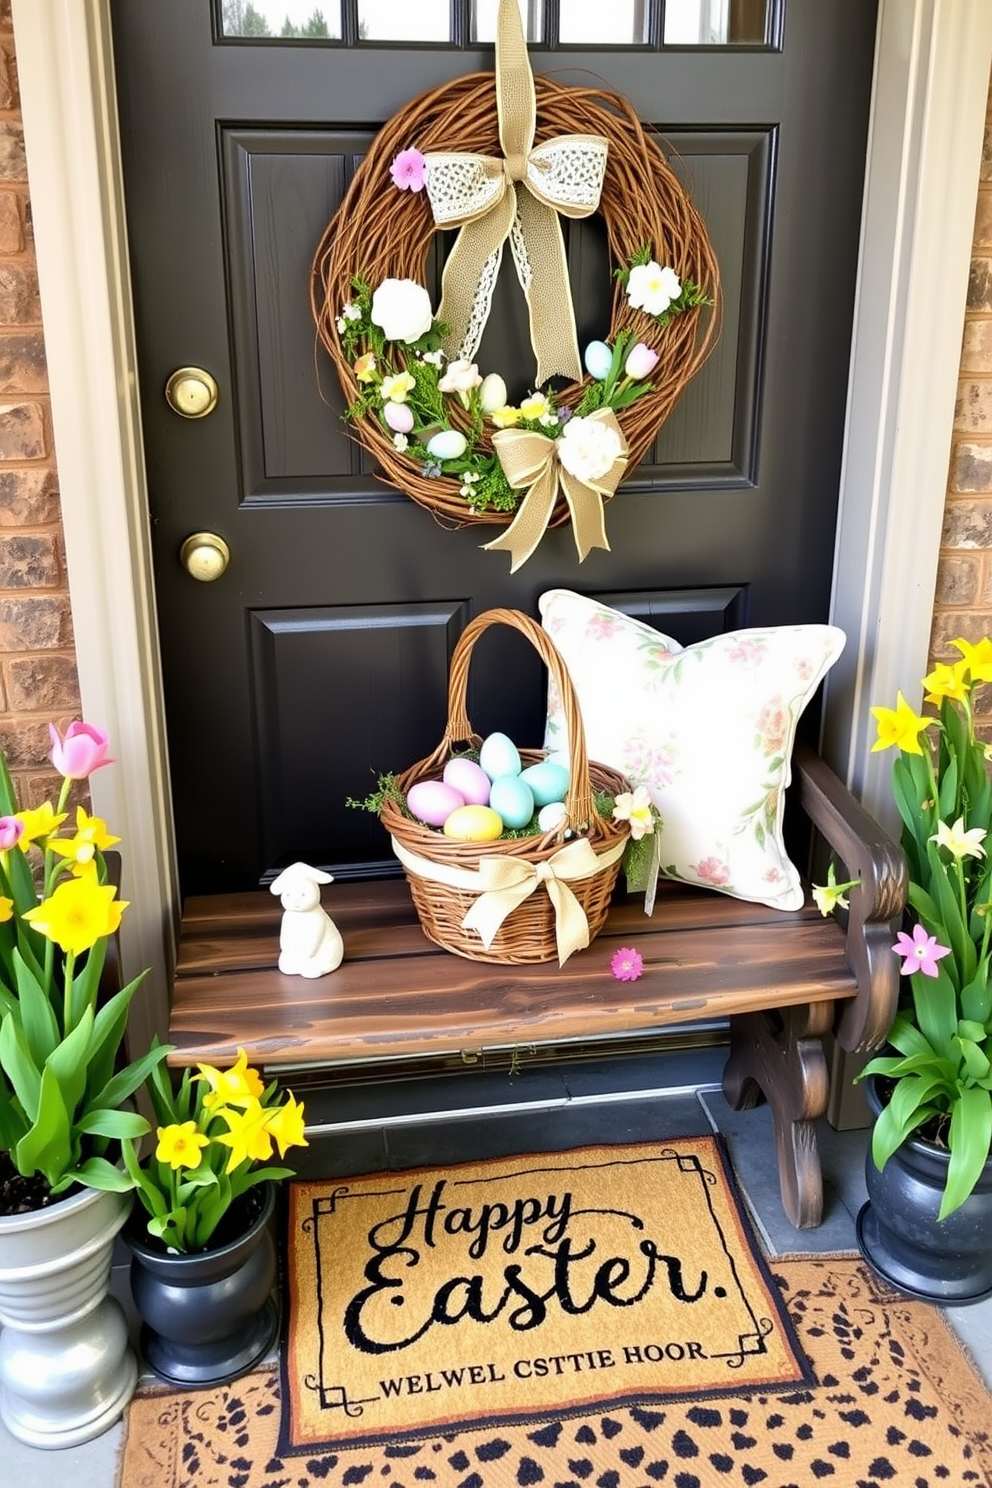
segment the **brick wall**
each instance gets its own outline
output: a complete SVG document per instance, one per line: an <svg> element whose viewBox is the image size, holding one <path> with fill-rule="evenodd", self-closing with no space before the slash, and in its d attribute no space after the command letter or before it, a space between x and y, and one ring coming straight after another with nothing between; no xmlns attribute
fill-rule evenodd
<svg viewBox="0 0 992 1488"><path fill-rule="evenodd" d="M0 744L25 805L48 796L56 779L48 763L50 720L62 726L79 714L79 698L52 435L44 345L26 171L9 0L0 0Z"/></svg>
<svg viewBox="0 0 992 1488"><path fill-rule="evenodd" d="M990 93L973 242L973 250L944 522L939 560L931 646L931 660L955 660L960 655L949 643L958 636L975 642L992 633L992 97ZM992 737L992 689L986 689L983 731Z"/></svg>

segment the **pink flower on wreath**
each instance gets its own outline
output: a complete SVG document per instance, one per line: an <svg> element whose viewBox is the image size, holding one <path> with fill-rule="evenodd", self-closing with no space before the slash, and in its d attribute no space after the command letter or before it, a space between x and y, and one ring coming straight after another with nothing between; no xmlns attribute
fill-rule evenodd
<svg viewBox="0 0 992 1488"><path fill-rule="evenodd" d="M706 882L719 886L729 882L731 875L729 867L724 861L716 857L710 856L702 860L694 866L694 870L701 881Z"/></svg>
<svg viewBox="0 0 992 1488"><path fill-rule="evenodd" d="M395 186L401 190L421 191L425 184L425 158L421 152L413 147L400 152L394 159L390 167L390 175Z"/></svg>
<svg viewBox="0 0 992 1488"><path fill-rule="evenodd" d="M912 937L901 931L897 934L897 941L891 948L896 954L904 958L900 970L902 975L911 975L917 971L935 979L938 975L937 961L950 953L950 948L939 944L935 936L929 935L923 926L917 922L913 929Z"/></svg>
<svg viewBox="0 0 992 1488"><path fill-rule="evenodd" d="M639 979L643 972L643 960L640 954L636 949L625 947L617 950L613 955L610 963L612 975L618 980L627 982Z"/></svg>

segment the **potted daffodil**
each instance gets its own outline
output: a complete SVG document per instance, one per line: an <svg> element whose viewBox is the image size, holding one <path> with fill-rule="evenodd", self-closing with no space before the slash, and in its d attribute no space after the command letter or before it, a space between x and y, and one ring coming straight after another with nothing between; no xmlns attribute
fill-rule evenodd
<svg viewBox="0 0 992 1488"><path fill-rule="evenodd" d="M900 959L907 990L888 1035L889 1050L870 1061L863 1073L875 1119L867 1171L869 1200L858 1220L862 1249L876 1269L904 1290L941 1302L970 1302L992 1293L992 980L992 788L988 766L990 752L975 731L975 693L992 679L992 639L974 644L960 638L953 643L959 659L937 665L922 683L930 711L916 712L899 692L895 708L873 708L879 731L874 750L895 749L892 784L909 871L908 916L891 949Z"/></svg>
<svg viewBox="0 0 992 1488"><path fill-rule="evenodd" d="M226 1070L200 1063L195 1074L188 1068L175 1088L160 1065L152 1074L147 1085L157 1121L154 1150L140 1160L133 1142L125 1142L125 1162L139 1201L123 1234L132 1253L131 1290L143 1323L141 1338L143 1359L162 1377L188 1386L212 1384L236 1377L265 1354L275 1337L277 1318L271 1294L277 1268L271 1230L276 1181L291 1176L292 1169L271 1162L293 1146L306 1146L303 1105L272 1081L266 1086L241 1049L234 1064Z"/></svg>
<svg viewBox="0 0 992 1488"><path fill-rule="evenodd" d="M103 986L107 952L127 907L109 876L105 852L119 842L101 819L69 804L71 788L111 762L106 731L76 721L62 734L52 726L52 764L62 778L57 801L21 807L5 762L0 755L0 1325L0 1413L12 1434L33 1445L62 1447L95 1437L118 1417L135 1384L136 1369L121 1308L107 1295L113 1242L130 1209L132 1180L121 1165L121 1142L147 1133L148 1122L128 1105L166 1050L151 1050L126 1065L121 1058L129 1009L143 976L120 988Z"/></svg>

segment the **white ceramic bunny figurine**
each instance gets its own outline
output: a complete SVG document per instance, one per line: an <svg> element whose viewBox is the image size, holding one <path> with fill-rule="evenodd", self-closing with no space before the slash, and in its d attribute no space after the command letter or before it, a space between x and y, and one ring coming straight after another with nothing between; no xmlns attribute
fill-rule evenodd
<svg viewBox="0 0 992 1488"><path fill-rule="evenodd" d="M336 970L343 959L343 940L336 927L322 907L319 886L333 882L333 875L298 861L283 870L270 886L271 892L280 896L284 912L281 921L278 969L283 974L317 978Z"/></svg>

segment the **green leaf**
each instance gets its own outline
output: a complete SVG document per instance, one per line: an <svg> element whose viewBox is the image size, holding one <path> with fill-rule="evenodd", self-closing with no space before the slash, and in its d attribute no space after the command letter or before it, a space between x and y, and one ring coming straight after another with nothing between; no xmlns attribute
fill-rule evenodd
<svg viewBox="0 0 992 1488"><path fill-rule="evenodd" d="M70 1172L66 1176L91 1188L115 1192L129 1192L134 1186L129 1174L103 1158L91 1157Z"/></svg>
<svg viewBox="0 0 992 1488"><path fill-rule="evenodd" d="M952 757L940 782L939 789L939 814L941 818L949 823L953 823L959 814L958 805L958 795L959 773L958 761L956 757Z"/></svg>
<svg viewBox="0 0 992 1488"><path fill-rule="evenodd" d="M72 1027L76 1026L82 1017L86 1008L91 1008L95 1013L100 977L105 963L107 946L106 937L96 942L87 955L83 967L74 974L69 997L69 1018Z"/></svg>
<svg viewBox="0 0 992 1488"><path fill-rule="evenodd" d="M48 997L37 979L28 967L20 951L15 949L12 957L17 987L17 1000L20 1025L26 1045L35 1064L41 1068L52 1051L59 1043L61 1035L57 1020Z"/></svg>
<svg viewBox="0 0 992 1488"><path fill-rule="evenodd" d="M11 1015L6 1015L0 1024L0 1065L7 1077L30 1123L37 1119L41 1087L41 1072L31 1058L15 1018Z"/></svg>
<svg viewBox="0 0 992 1488"><path fill-rule="evenodd" d="M49 1056L44 1068L57 1080L65 1107L71 1120L81 1105L86 1087L88 1061L94 1021L92 1009L87 1009L79 1023Z"/></svg>
<svg viewBox="0 0 992 1488"><path fill-rule="evenodd" d="M88 1111L75 1122L76 1130L85 1134L99 1135L118 1140L126 1137L136 1139L146 1135L151 1129L147 1120L137 1113L124 1111L96 1109Z"/></svg>
<svg viewBox="0 0 992 1488"><path fill-rule="evenodd" d="M917 883L910 883L908 891L908 901L912 909L916 912L920 919L928 922L934 928L933 933L937 934L939 939L944 932L939 911L933 898Z"/></svg>
<svg viewBox="0 0 992 1488"><path fill-rule="evenodd" d="M931 978L918 971L913 973L911 977L913 999L917 1023L921 1032L933 1050L938 1054L946 1056L952 1052L958 1022L957 1001L954 987L944 969L944 962L938 962L938 977Z"/></svg>
<svg viewBox="0 0 992 1488"><path fill-rule="evenodd" d="M960 996L961 1013L965 1019L985 1025L992 1014L992 988L989 984L989 958L985 956L977 969L975 977L962 989Z"/></svg>
<svg viewBox="0 0 992 1488"><path fill-rule="evenodd" d="M87 1087L91 1104L112 1078L118 1054L124 1039L131 1000L147 973L143 972L110 999L96 1012L89 1061ZM99 1100L98 1104L111 1104Z"/></svg>
<svg viewBox="0 0 992 1488"><path fill-rule="evenodd" d="M963 1204L975 1187L987 1160L992 1142L992 1101L987 1091L974 1088L967 1088L962 1090L959 1098L952 1111L948 1141L950 1156L947 1179L938 1218L944 1220Z"/></svg>
<svg viewBox="0 0 992 1488"><path fill-rule="evenodd" d="M152 1047L141 1057L113 1076L98 1094L92 1104L100 1107L117 1108L142 1085L152 1070L164 1060L170 1051L171 1046Z"/></svg>
<svg viewBox="0 0 992 1488"><path fill-rule="evenodd" d="M42 1072L37 1119L17 1144L15 1158L19 1171L23 1173L42 1172L53 1188L64 1179L72 1161L72 1152L70 1120L58 1081L51 1069L47 1066Z"/></svg>

